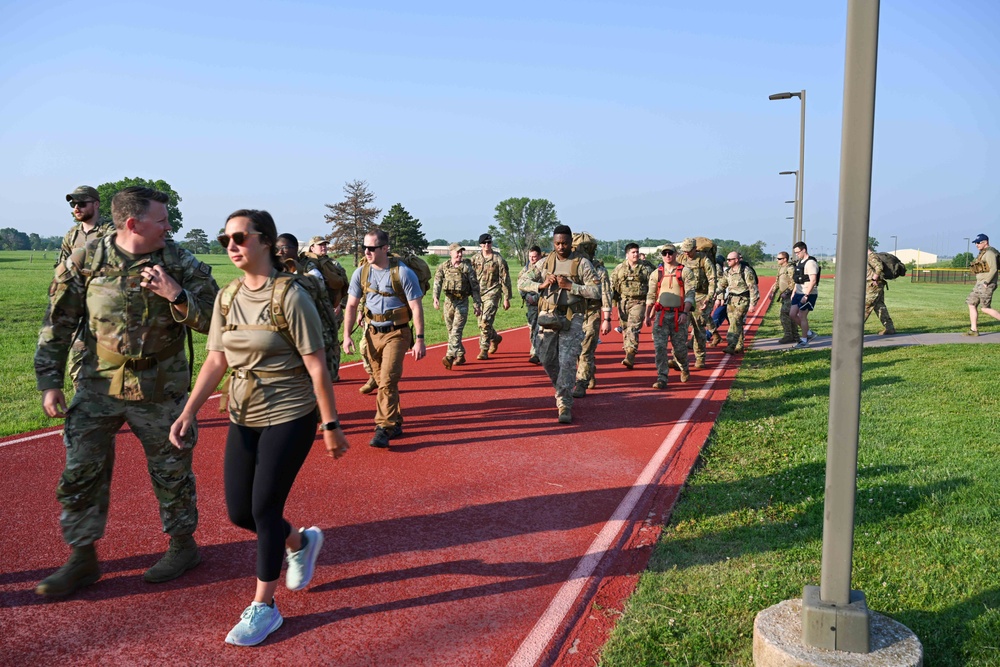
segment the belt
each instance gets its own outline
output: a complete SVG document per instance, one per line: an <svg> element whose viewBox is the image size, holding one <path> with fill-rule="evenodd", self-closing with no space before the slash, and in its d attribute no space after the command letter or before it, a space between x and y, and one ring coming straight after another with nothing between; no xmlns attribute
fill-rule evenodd
<svg viewBox="0 0 1000 667"><path fill-rule="evenodd" d="M404 329L409 327L409 323L403 323L405 324L394 325L384 328L377 327L373 324L369 324L369 329L377 333L390 333L388 332Z"/></svg>
<svg viewBox="0 0 1000 667"><path fill-rule="evenodd" d="M749 293L747 292L743 293L730 294L729 296L732 297L747 297Z"/></svg>

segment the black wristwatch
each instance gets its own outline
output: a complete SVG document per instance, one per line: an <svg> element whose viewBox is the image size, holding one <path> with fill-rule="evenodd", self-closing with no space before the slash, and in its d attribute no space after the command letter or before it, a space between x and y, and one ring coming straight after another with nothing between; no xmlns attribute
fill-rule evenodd
<svg viewBox="0 0 1000 667"><path fill-rule="evenodd" d="M423 339L424 337L424 335L422 334L417 334L415 337L418 339Z"/></svg>
<svg viewBox="0 0 1000 667"><path fill-rule="evenodd" d="M340 427L339 421L336 420L328 422L319 424L319 429L322 431L333 431Z"/></svg>
<svg viewBox="0 0 1000 667"><path fill-rule="evenodd" d="M173 305L178 306L187 303L188 299L186 290L182 290L176 298L170 302Z"/></svg>

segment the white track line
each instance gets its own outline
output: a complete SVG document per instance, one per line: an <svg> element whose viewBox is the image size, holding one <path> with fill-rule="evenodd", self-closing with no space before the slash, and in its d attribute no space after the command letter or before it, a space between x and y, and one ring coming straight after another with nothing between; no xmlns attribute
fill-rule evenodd
<svg viewBox="0 0 1000 667"><path fill-rule="evenodd" d="M532 667L536 665L567 616L601 560L607 553L617 536L625 526L642 495L653 482L655 476L674 449L685 430L691 417L709 394L720 374L725 370L730 356L724 355L723 360L666 437L654 455L579 562L509 662L507 667ZM763 305L759 303L753 317L758 315Z"/></svg>

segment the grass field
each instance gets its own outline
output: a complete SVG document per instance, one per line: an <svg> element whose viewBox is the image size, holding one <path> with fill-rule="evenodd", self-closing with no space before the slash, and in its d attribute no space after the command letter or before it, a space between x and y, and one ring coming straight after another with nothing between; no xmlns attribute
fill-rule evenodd
<svg viewBox="0 0 1000 667"><path fill-rule="evenodd" d="M783 600L801 597L802 585L820 583L830 351L801 350L786 352L748 352L695 471L680 498L649 565L600 659L606 667L646 665L752 665L752 626L756 613ZM852 587L866 592L870 609L889 615L915 631L925 647L925 665L1000 665L1000 562L996 537L1000 528L1000 428L998 391L992 378L997 356L993 345L944 345L924 348L882 348L865 351L859 456L859 469ZM966 286L901 283L892 283L886 300L899 331L961 331L967 328ZM832 283L823 282L813 329L830 334ZM773 308L761 329L762 337L780 333ZM997 331L1000 323L986 317L982 330ZM866 331L878 331L879 323L869 320Z"/></svg>
<svg viewBox="0 0 1000 667"><path fill-rule="evenodd" d="M40 394L35 388L33 361L38 335L47 305L47 292L51 279L55 254L24 251L0 251L0 311L5 335L0 340L0 368L4 369L4 381L0 387L0 437L53 426L62 422L45 417L41 407ZM425 340L428 346L448 340L441 312L434 310L432 295L425 295ZM225 255L199 255L200 259L213 266L213 274L221 288L240 274ZM507 311L500 310L495 321L498 331L526 324L525 312L515 286L511 309ZM205 356L205 336L195 333L196 372ZM471 316L465 330L466 336L478 335L475 317ZM515 283L520 266L515 260L510 262L511 281ZM350 258L342 262L350 275L354 268ZM420 363L437 363L436 351ZM344 356L342 363L357 361L359 356ZM360 340L361 331L354 333L355 345ZM67 399L71 397L72 389L67 385Z"/></svg>

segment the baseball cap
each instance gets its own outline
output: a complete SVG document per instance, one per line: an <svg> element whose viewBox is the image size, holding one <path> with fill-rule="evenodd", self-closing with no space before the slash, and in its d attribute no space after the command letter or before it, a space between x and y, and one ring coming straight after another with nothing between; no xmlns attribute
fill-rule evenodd
<svg viewBox="0 0 1000 667"><path fill-rule="evenodd" d="M448 248L450 253L451 252L456 250L460 250L464 251L465 249L460 243L456 242L450 244Z"/></svg>
<svg viewBox="0 0 1000 667"><path fill-rule="evenodd" d="M327 239L321 236L313 236L309 242L309 246L317 244L328 244Z"/></svg>
<svg viewBox="0 0 1000 667"><path fill-rule="evenodd" d="M665 254L668 250L676 253L676 247L672 244L668 243L663 246L660 250L661 255Z"/></svg>
<svg viewBox="0 0 1000 667"><path fill-rule="evenodd" d="M489 233L485 233L480 235L479 240L479 244L490 243L492 242L492 237Z"/></svg>
<svg viewBox="0 0 1000 667"><path fill-rule="evenodd" d="M973 239L972 243L977 244L984 241L988 242L989 238L986 234L980 233Z"/></svg>
<svg viewBox="0 0 1000 667"><path fill-rule="evenodd" d="M90 186L83 185L77 187L74 191L66 195L66 201L78 201L91 200L98 201L100 200L100 196L97 190Z"/></svg>

